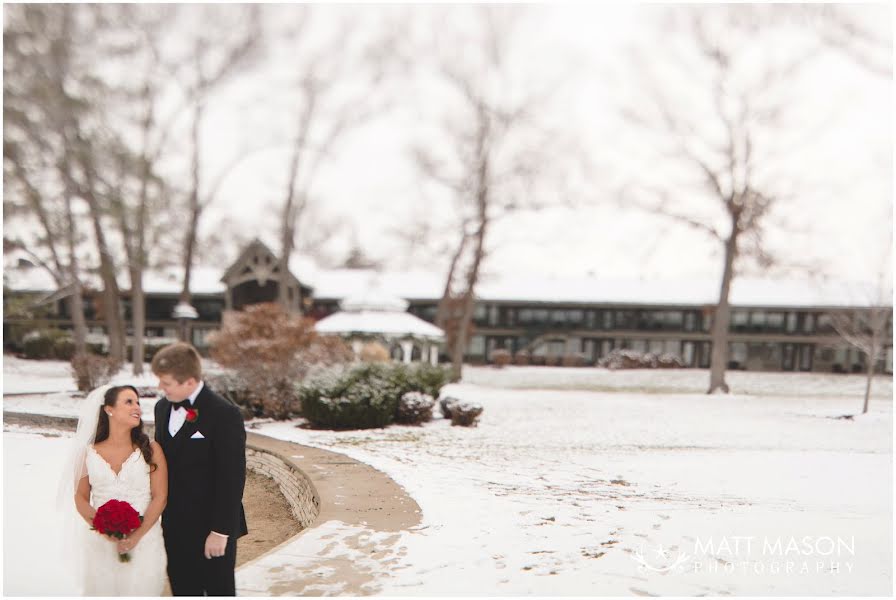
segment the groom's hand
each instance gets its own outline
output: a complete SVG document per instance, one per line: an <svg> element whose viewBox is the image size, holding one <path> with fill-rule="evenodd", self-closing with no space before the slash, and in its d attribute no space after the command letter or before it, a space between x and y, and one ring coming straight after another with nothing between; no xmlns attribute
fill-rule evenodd
<svg viewBox="0 0 896 600"><path fill-rule="evenodd" d="M227 537L212 532L208 536L205 543L205 555L206 559L212 559L210 558L220 557L224 555L227 543Z"/></svg>

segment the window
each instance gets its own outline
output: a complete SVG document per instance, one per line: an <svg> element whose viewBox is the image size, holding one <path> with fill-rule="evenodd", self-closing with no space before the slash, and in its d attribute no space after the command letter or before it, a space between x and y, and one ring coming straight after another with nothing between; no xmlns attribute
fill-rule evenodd
<svg viewBox="0 0 896 600"><path fill-rule="evenodd" d="M812 314L806 313L799 313L801 319L802 325L801 329L803 333L809 334L814 332L814 318Z"/></svg>
<svg viewBox="0 0 896 600"><path fill-rule="evenodd" d="M477 304L474 309L473 320L476 322L481 323L485 321L488 314L488 310L486 305L482 304Z"/></svg>
<svg viewBox="0 0 896 600"><path fill-rule="evenodd" d="M729 368L739 368L743 366L747 358L747 347L746 343L740 342L733 342L729 344Z"/></svg>
<svg viewBox="0 0 896 600"><path fill-rule="evenodd" d="M705 310L703 314L702 325L702 330L705 332L710 332L712 328L713 320L713 312L710 310Z"/></svg>
<svg viewBox="0 0 896 600"><path fill-rule="evenodd" d="M585 326L589 329L594 329L596 320L596 311L592 310L585 311L586 322Z"/></svg>
<svg viewBox="0 0 896 600"><path fill-rule="evenodd" d="M694 342L684 342L682 345L682 351L681 355L685 366L693 366L694 362L694 358L695 352Z"/></svg>
<svg viewBox="0 0 896 600"><path fill-rule="evenodd" d="M765 330L767 322L767 317L766 313L760 311L756 311L751 313L750 322L750 330L757 332Z"/></svg>
<svg viewBox="0 0 896 600"><path fill-rule="evenodd" d="M468 354L474 356L483 356L485 352L485 338L480 335L476 335L472 337L468 346Z"/></svg>
<svg viewBox="0 0 896 600"><path fill-rule="evenodd" d="M743 332L748 330L749 314L747 311L740 310L736 310L731 313L730 330L733 331Z"/></svg>
<svg viewBox="0 0 896 600"><path fill-rule="evenodd" d="M794 333L797 331L798 317L797 313L793 312L788 312L786 320L786 333Z"/></svg>
<svg viewBox="0 0 896 600"><path fill-rule="evenodd" d="M193 303L199 315L199 319L205 321L220 321L224 305L222 300L214 299L194 299Z"/></svg>
<svg viewBox="0 0 896 600"><path fill-rule="evenodd" d="M610 339L606 339L601 341L600 346L600 356L607 356L614 348L614 341Z"/></svg>
<svg viewBox="0 0 896 600"><path fill-rule="evenodd" d="M830 315L826 314L821 314L817 316L816 327L818 333L833 333L834 331L833 323Z"/></svg>
<svg viewBox="0 0 896 600"><path fill-rule="evenodd" d="M516 322L517 308L508 307L503 310L505 310L504 317L506 326L515 326Z"/></svg>
<svg viewBox="0 0 896 600"><path fill-rule="evenodd" d="M595 358L595 353L596 341L592 339L583 339L581 345L581 351L584 356L590 361L594 361L596 357Z"/></svg>
<svg viewBox="0 0 896 600"><path fill-rule="evenodd" d="M498 325L499 319L499 311L498 306L492 305L489 310L489 325L494 326Z"/></svg>
<svg viewBox="0 0 896 600"><path fill-rule="evenodd" d="M779 312L774 312L766 314L766 331L777 332L783 331L785 323L785 313Z"/></svg>
<svg viewBox="0 0 896 600"><path fill-rule="evenodd" d="M699 359L699 368L707 368L710 366L712 345L711 342L700 342L699 345L700 350Z"/></svg>
<svg viewBox="0 0 896 600"><path fill-rule="evenodd" d="M557 356L561 356L565 354L566 346L566 342L561 340L553 340L548 343L547 348L547 355L552 357Z"/></svg>
<svg viewBox="0 0 896 600"><path fill-rule="evenodd" d="M684 331L695 331L696 327L696 313L690 311L685 313L684 318Z"/></svg>
<svg viewBox="0 0 896 600"><path fill-rule="evenodd" d="M172 319L172 313L178 301L176 298L154 298L147 301L146 310L146 316L147 320L168 320Z"/></svg>
<svg viewBox="0 0 896 600"><path fill-rule="evenodd" d="M783 353L782 370L789 371L794 370L794 344L783 344Z"/></svg>
<svg viewBox="0 0 896 600"><path fill-rule="evenodd" d="M749 343L747 346L750 368L771 369L777 369L781 363L782 358L781 345L774 343Z"/></svg>
<svg viewBox="0 0 896 600"><path fill-rule="evenodd" d="M626 342L627 348L641 353L647 353L647 340L629 340Z"/></svg>
<svg viewBox="0 0 896 600"><path fill-rule="evenodd" d="M613 311L605 310L601 312L601 325L604 330L610 330L614 328L614 316Z"/></svg>
<svg viewBox="0 0 896 600"><path fill-rule="evenodd" d="M618 329L632 330L636 328L637 320L635 311L627 310L617 310L615 313L615 324Z"/></svg>
<svg viewBox="0 0 896 600"><path fill-rule="evenodd" d="M648 351L654 354L660 355L665 354L671 354L676 356L680 355L681 342L677 340L650 340L648 346Z"/></svg>
<svg viewBox="0 0 896 600"><path fill-rule="evenodd" d="M682 329L685 316L682 311L667 311L665 317L666 321L667 329L672 330L680 330Z"/></svg>
<svg viewBox="0 0 896 600"><path fill-rule="evenodd" d="M530 309L526 308L524 309L520 309L518 313L518 317L520 324L542 324L547 323L548 311L543 309Z"/></svg>
<svg viewBox="0 0 896 600"><path fill-rule="evenodd" d="M808 344L800 345L800 363L799 367L801 371L810 371L812 367L812 361L814 348L813 345Z"/></svg>

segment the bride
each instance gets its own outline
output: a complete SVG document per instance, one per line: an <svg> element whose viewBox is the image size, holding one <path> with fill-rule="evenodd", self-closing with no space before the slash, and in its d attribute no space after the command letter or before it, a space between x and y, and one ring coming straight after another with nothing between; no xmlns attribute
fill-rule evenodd
<svg viewBox="0 0 896 600"><path fill-rule="evenodd" d="M78 574L86 596L161 596L165 582L166 558L159 518L167 502L167 465L161 447L144 432L137 389L130 385L116 386L106 385L91 392L83 404L69 462L63 476L60 499L68 498L68 504L73 499L79 516L70 540L75 544L68 556L82 557ZM90 530L96 509L112 499L129 502L144 518L139 528L122 540ZM119 553L128 553L132 559L128 562L120 562Z"/></svg>

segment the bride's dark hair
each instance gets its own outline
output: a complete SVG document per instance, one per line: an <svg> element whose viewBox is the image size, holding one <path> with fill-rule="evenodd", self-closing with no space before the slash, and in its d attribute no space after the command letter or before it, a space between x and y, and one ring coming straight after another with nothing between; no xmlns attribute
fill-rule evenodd
<svg viewBox="0 0 896 600"><path fill-rule="evenodd" d="M103 408L106 406L114 407L117 402L118 396L121 391L125 389L133 390L139 400L139 392L134 386L128 385L112 386L107 390L104 396L104 402L99 411L98 421L95 439L95 444L108 439L110 427L109 422L109 417ZM139 425L131 429L131 439L133 444L139 448L145 461L150 467L152 472L158 467L152 460L152 451L149 437L143 430L143 422L141 418Z"/></svg>

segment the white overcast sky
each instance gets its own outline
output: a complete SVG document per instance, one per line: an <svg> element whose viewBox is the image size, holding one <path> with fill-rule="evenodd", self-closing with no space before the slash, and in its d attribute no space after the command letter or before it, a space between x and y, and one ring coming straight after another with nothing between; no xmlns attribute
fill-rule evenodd
<svg viewBox="0 0 896 600"><path fill-rule="evenodd" d="M593 207L558 208L504 220L492 230L487 272L497 274L543 274L635 278L717 277L721 269L719 249L698 233L656 217L620 209L601 187L619 174L612 169L644 168L631 162L613 103L630 91L632 72L624 68L628 44L638 44L661 70L667 41L649 26L649 18L662 7L595 5L531 7L520 38L525 65L519 73L531 83L562 72L567 76L547 118L560 134L577 140L601 169L588 174L591 193L580 186L575 193L599 204ZM823 124L818 137L798 141L780 165L810 186L801 187L795 204L784 212L806 232L797 234L772 231L768 244L785 261L812 261L822 265L827 275L840 279L863 279L889 257L892 184L892 84L863 70L837 52L825 53L792 98L795 113ZM448 258L435 252L442 242L433 240L429 251L407 256L391 230L446 210L444 199L422 191L427 188L407 152L423 130L418 119L444 99L413 82L398 81L392 91L394 106L345 139L313 187L316 217L342 224L340 236L326 243L323 251L338 259L355 238L365 253L392 268L420 267L443 270ZM277 244L277 207L283 196L287 166L286 151L270 150L242 163L231 175L202 227L206 235L226 217L240 239L258 237ZM205 160L210 174L227 162L246 140L284 132L291 123L268 104L258 103L259 86L243 78L221 97L204 130ZM385 18L399 10L412 10L417 36L424 36L436 10L463 24L465 8L386 8L366 5L362 17ZM855 9L867 12L885 36L890 36L890 8ZM289 57L270 61L262 71L289 70ZM277 22L289 23L294 6L281 6ZM764 50L787 53L787 41Z"/></svg>

